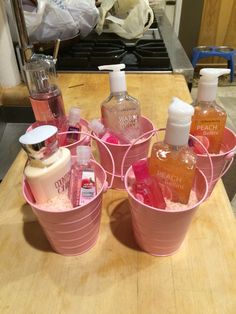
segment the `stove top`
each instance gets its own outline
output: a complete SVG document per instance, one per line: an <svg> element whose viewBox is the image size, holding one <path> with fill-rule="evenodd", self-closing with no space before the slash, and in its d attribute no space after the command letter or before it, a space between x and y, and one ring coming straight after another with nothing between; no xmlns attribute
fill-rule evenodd
<svg viewBox="0 0 236 314"><path fill-rule="evenodd" d="M171 72L172 70L170 59L164 42L156 25L154 29L150 28L144 35L142 38L129 40L121 38L115 34L107 33L102 33L100 36L94 32L84 39L80 39L71 45L60 50L58 56L57 67L57 71L98 71L98 66L107 64L124 63L126 66L126 71L154 71L158 72L160 71Z"/></svg>

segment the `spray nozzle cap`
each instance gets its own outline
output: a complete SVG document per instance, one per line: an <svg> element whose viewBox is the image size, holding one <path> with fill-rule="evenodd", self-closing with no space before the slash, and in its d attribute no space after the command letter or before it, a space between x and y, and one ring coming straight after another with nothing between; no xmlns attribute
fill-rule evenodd
<svg viewBox="0 0 236 314"><path fill-rule="evenodd" d="M111 70L111 72L109 72L110 83L110 87L111 93L122 92L126 91L127 90L126 85L125 72L120 70L125 68L125 64L110 64L112 65L107 65L99 66L98 69L101 70Z"/></svg>
<svg viewBox="0 0 236 314"><path fill-rule="evenodd" d="M82 146L78 146L76 150L77 158L78 165L79 164L86 164L90 161L91 153L91 148L90 146L86 146L80 145Z"/></svg>

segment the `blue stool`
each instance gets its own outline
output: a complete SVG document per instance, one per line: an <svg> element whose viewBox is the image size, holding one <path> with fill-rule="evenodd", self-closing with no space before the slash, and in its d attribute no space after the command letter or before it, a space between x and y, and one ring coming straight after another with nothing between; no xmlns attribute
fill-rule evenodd
<svg viewBox="0 0 236 314"><path fill-rule="evenodd" d="M193 48L192 60L192 64L195 69L195 67L199 59L207 57L211 57L216 56L224 58L227 60L228 68L231 69L230 77L230 81L233 82L234 78L234 70L235 60L236 50L233 49L226 46L201 46Z"/></svg>

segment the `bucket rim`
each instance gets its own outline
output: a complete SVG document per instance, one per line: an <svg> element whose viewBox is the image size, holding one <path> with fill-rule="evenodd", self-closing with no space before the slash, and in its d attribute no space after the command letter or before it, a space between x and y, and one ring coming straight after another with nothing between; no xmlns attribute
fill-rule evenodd
<svg viewBox="0 0 236 314"><path fill-rule="evenodd" d="M198 202L193 205L195 206L184 208L186 209L179 209L173 210L165 209L161 209L147 205L142 202L136 198L135 198L128 185L128 174L132 168L132 166L130 166L125 174L124 181L125 185L125 189L128 194L131 198L142 206L144 206L149 209L157 212L166 213L176 213L188 211L193 209L197 207L202 203L204 202L207 197L208 193L208 183L206 177L202 171L198 168L196 168L196 172L197 170L203 178L206 186L205 192L202 198Z"/></svg>
<svg viewBox="0 0 236 314"><path fill-rule="evenodd" d="M130 145L132 145L134 146L142 143L148 140L152 137L152 134L151 134L146 137L145 136L142 140L142 138L143 135L141 135L137 138L140 138L139 142L136 143L136 141L134 144L130 143L124 144L120 144L108 143L100 139L103 143L109 147L109 146L114 147L126 147L128 149ZM152 131L153 129L154 131L155 127L152 121L146 117L144 116L140 116L140 118L149 122L152 127ZM97 138L99 139L99 138L92 130L91 134L92 134ZM144 135L145 133L146 133L145 131Z"/></svg>
<svg viewBox="0 0 236 314"><path fill-rule="evenodd" d="M82 208L83 207L87 206L103 193L104 189L107 185L107 176L106 172L102 166L96 161L92 159L91 158L90 162L94 163L103 171L104 175L104 181L99 192L99 193L96 194L87 204L75 207L71 208L73 209L61 210L56 210L54 211L46 210L38 206L38 204L36 203L31 202L26 195L25 190L25 184L26 180L25 176L23 176L23 180L22 187L23 185L22 192L23 190L23 195L26 201L31 207L35 208L39 211L48 213L53 214L60 214L62 215L66 213L70 213L77 210Z"/></svg>

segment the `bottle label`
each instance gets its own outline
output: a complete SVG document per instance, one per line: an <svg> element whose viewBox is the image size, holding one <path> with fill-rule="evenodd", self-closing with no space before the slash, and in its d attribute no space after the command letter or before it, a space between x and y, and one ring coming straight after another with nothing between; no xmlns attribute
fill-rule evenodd
<svg viewBox="0 0 236 314"><path fill-rule="evenodd" d="M96 194L96 189L95 174L93 170L91 169L85 169L87 170L83 170L82 175L81 181L80 200L79 204L82 205L83 205L89 202Z"/></svg>
<svg viewBox="0 0 236 314"><path fill-rule="evenodd" d="M221 125L221 122L218 120L210 120L208 121L199 121L199 123L196 127L196 131L195 133L196 135L211 136L217 136L219 133Z"/></svg>
<svg viewBox="0 0 236 314"><path fill-rule="evenodd" d="M58 194L60 194L68 190L70 179L70 172L67 172L65 175L55 182L55 187L57 190Z"/></svg>
<svg viewBox="0 0 236 314"><path fill-rule="evenodd" d="M80 134L76 133L68 133L67 136L67 143L68 145L76 142L80 139ZM80 128L78 127L73 126L69 126L68 131L69 132L80 132Z"/></svg>

